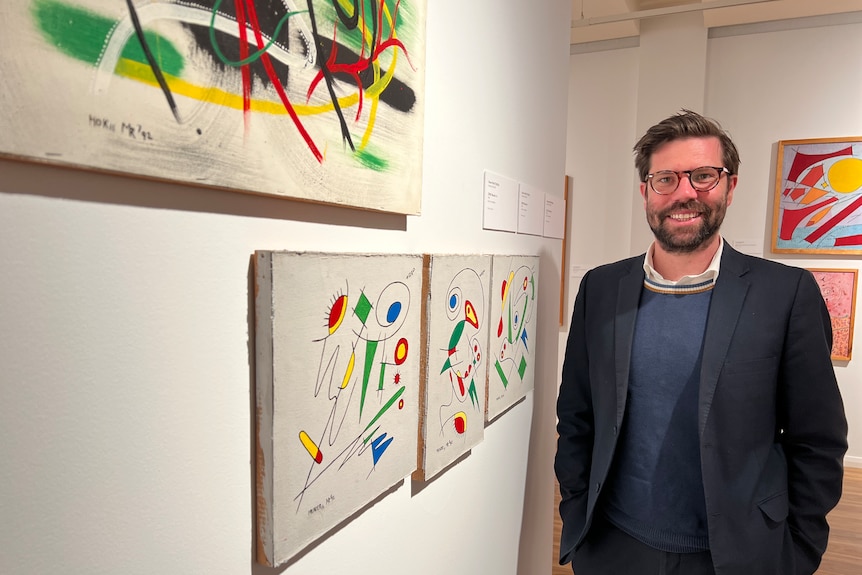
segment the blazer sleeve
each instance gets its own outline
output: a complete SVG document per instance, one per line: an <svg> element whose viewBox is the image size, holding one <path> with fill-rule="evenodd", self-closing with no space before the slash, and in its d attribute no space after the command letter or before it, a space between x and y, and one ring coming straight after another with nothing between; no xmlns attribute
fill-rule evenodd
<svg viewBox="0 0 862 575"><path fill-rule="evenodd" d="M826 520L827 513L837 504L842 491L844 455L847 449L847 424L842 400L831 361L832 330L830 317L819 288L811 273L803 269L798 285L789 320L781 366L778 405L779 438L788 462L789 525L796 549L796 575L809 575L815 572L826 549L829 529Z"/></svg>
<svg viewBox="0 0 862 575"><path fill-rule="evenodd" d="M567 563L583 531L586 522L589 481L593 446L594 424L589 376L589 365L585 329L585 319L590 276L592 272L588 272L582 280L574 306L562 369L562 379L557 402L558 430L558 442L554 468L560 487L561 499L559 511L563 524L560 545L560 563Z"/></svg>

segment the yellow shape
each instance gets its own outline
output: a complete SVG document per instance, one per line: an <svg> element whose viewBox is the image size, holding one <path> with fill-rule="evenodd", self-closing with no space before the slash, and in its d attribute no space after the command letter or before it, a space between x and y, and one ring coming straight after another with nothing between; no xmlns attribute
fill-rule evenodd
<svg viewBox="0 0 862 575"><path fill-rule="evenodd" d="M814 215L810 219L805 226L812 226L816 224L826 216L831 210L832 206L830 205L820 210Z"/></svg>
<svg viewBox="0 0 862 575"><path fill-rule="evenodd" d="M837 161L828 169L828 179L833 190L840 193L848 193L853 192L862 187L862 159L858 158L846 158Z"/></svg>
<svg viewBox="0 0 862 575"><path fill-rule="evenodd" d="M343 379L341 385L341 389L345 389L348 385L349 381L354 369L356 359L355 352L351 353L349 362Z"/></svg>

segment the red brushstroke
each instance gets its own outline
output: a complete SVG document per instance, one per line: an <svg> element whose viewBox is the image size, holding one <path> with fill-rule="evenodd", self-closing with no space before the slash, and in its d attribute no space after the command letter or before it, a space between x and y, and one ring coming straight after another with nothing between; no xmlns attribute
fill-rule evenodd
<svg viewBox="0 0 862 575"><path fill-rule="evenodd" d="M249 55L248 39L244 3L251 0L235 0L236 17L238 26L240 59L245 60ZM243 113L244 125L246 134L248 133L250 121L251 86L250 65L246 64L241 67L243 102Z"/></svg>
<svg viewBox="0 0 862 575"><path fill-rule="evenodd" d="M804 186L813 187L820 181L824 174L824 169L822 164L814 166L802 180L800 183Z"/></svg>
<svg viewBox="0 0 862 575"><path fill-rule="evenodd" d="M291 118L302 137L317 160L322 164L323 156L300 121L284 90L284 88L273 67L269 56L265 51L261 55L261 61L269 78L277 92L287 112ZM253 0L248 0L249 21L252 27L259 50L263 50L265 44L261 32Z"/></svg>
<svg viewBox="0 0 862 575"><path fill-rule="evenodd" d="M781 224L779 232L779 238L783 240L791 240L793 232L802 220L812 213L825 206L838 201L833 197L817 204L812 205L806 208L790 210L784 208L781 219Z"/></svg>
<svg viewBox="0 0 862 575"><path fill-rule="evenodd" d="M800 174L812 165L830 158L841 156L848 156L852 155L852 147L848 147L832 153L811 155L796 152L787 179L796 182Z"/></svg>
<svg viewBox="0 0 862 575"><path fill-rule="evenodd" d="M848 206L842 210L835 216L820 226L813 232L805 238L809 243L814 243L829 231L854 212L862 205L862 197L859 197Z"/></svg>
<svg viewBox="0 0 862 575"><path fill-rule="evenodd" d="M414 68L406 48L402 42L392 37L392 31L387 39L382 39L384 0L381 0L377 14L376 35L374 44L376 49L365 58L365 44L364 37L358 59L353 63L337 63L336 59L338 48L337 37L337 25L333 32L332 39L332 48L325 66L333 74L343 74L351 76L358 87L358 98L357 111L355 117L358 122L362 112L364 100L364 92L360 74L368 69L374 61L378 61L382 53L391 48L401 49L409 65ZM325 78L324 73L321 69L313 78L306 93L306 99L309 100L319 84ZM394 6L393 21L397 19L398 12L400 1ZM364 22L365 16L364 3L362 13Z"/></svg>
<svg viewBox="0 0 862 575"><path fill-rule="evenodd" d="M841 237L835 239L835 246L857 246L862 245L862 235L853 235L849 236L845 236Z"/></svg>

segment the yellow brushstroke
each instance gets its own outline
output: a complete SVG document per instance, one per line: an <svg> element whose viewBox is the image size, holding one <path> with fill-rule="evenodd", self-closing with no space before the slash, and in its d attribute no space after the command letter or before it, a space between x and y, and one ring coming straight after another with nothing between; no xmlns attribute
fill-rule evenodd
<svg viewBox="0 0 862 575"><path fill-rule="evenodd" d="M243 99L241 95L233 94L218 88L199 86L165 73L165 79L173 95L181 95L196 100L239 110L243 110ZM148 65L122 59L118 64L115 72L120 76L135 80L154 87L159 86ZM278 102L256 99L250 99L250 110L254 112L276 115L283 115L288 114L282 102ZM310 105L291 102L296 114L302 116L309 116L322 114L334 110L334 105L330 102L318 105ZM359 100L358 92L338 98L339 105L342 109L351 107L357 104Z"/></svg>
<svg viewBox="0 0 862 575"><path fill-rule="evenodd" d="M341 384L341 389L345 389L348 385L349 381L355 366L355 361L356 359L355 352L352 352L350 358L343 380Z"/></svg>
<svg viewBox="0 0 862 575"><path fill-rule="evenodd" d="M319 455L319 449L315 442L311 439L305 431L301 430L300 429L299 436L301 442L313 459L317 459Z"/></svg>
<svg viewBox="0 0 862 575"><path fill-rule="evenodd" d="M192 99L238 110L244 110L243 96L217 88L197 85L172 75L163 74L171 93ZM360 142L360 150L368 145L376 124L380 95L391 84L397 64L399 48L394 48L390 68L381 75L379 62L375 59L372 63L374 82L364 91L363 98L371 102L367 124ZM153 87L160 87L149 65L121 58L114 71L117 75L144 83ZM251 98L248 105L251 112L275 115L287 115L287 110L282 102ZM297 116L311 116L329 113L335 110L335 104L331 101L321 104L313 105L290 102ZM343 110L358 105L360 100L358 91L338 98L338 106ZM383 15L392 31L391 38L396 39L393 15L388 6L384 6ZM370 46L372 42L371 32L363 20L361 32L364 44ZM354 5L352 0L337 0L347 13L352 15Z"/></svg>

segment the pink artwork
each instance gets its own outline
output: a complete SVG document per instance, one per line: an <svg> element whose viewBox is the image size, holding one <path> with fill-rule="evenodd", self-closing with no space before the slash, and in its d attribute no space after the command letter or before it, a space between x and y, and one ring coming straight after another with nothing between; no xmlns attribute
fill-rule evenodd
<svg viewBox="0 0 862 575"><path fill-rule="evenodd" d="M857 269L810 269L820 287L831 318L833 336L832 359L847 360L851 359L853 333Z"/></svg>

